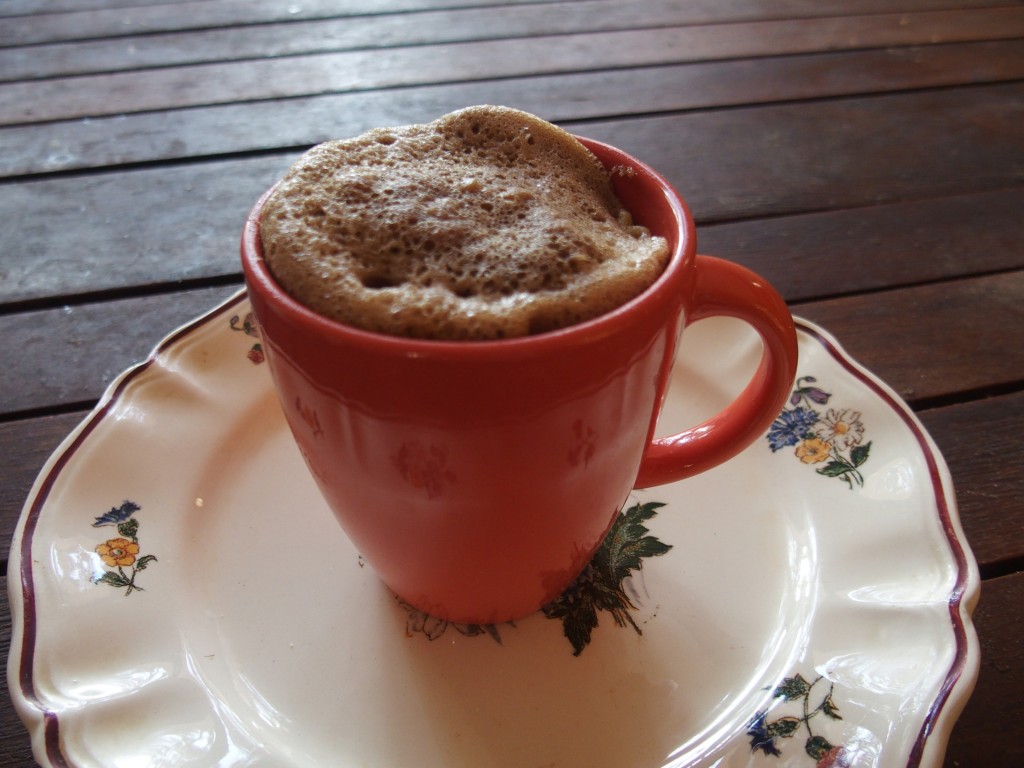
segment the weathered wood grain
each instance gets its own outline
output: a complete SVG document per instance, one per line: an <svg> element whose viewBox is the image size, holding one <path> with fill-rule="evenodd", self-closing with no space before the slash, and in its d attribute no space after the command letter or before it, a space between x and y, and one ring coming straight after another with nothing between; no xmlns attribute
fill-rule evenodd
<svg viewBox="0 0 1024 768"><path fill-rule="evenodd" d="M288 100L284 102L267 101L16 126L0 127L0 177L85 169L304 146L339 137L354 136L375 126L426 121L472 103L510 104L566 125L584 119L619 117L908 90L1024 79L1024 40L819 54L815 56L726 61L438 85L382 91L365 91Z"/></svg>
<svg viewBox="0 0 1024 768"><path fill-rule="evenodd" d="M1019 127L1024 116L1024 85L1013 84L817 102L811 105L781 105L622 121L578 123L572 126L577 133L613 143L655 166L673 182L704 223L751 216L779 215L801 211L836 209L1012 187L1024 183L1024 145Z"/></svg>
<svg viewBox="0 0 1024 768"><path fill-rule="evenodd" d="M327 53L226 63L215 63L77 77L0 84L0 124L18 124L187 107L395 87L697 61L891 46L1005 39L1024 36L1024 8L1004 8L982 14L958 11L911 14L882 14L838 19L826 18L602 32Z"/></svg>
<svg viewBox="0 0 1024 768"><path fill-rule="evenodd" d="M164 4L169 0L5 0L0 6L0 17L13 16L75 12L81 12L106 9L131 8L139 6Z"/></svg>
<svg viewBox="0 0 1024 768"><path fill-rule="evenodd" d="M943 768L1016 768L1024 764L1024 742L1015 737L1016 729L1024 719L1024 701L1020 689L1020 670L1024 668L1024 572L985 582L974 618L980 640L981 666L977 686L952 732Z"/></svg>
<svg viewBox="0 0 1024 768"><path fill-rule="evenodd" d="M919 415L945 458L954 479L961 520L968 541L981 567L982 575L1004 568L1023 569L1024 563L1024 468L1014 457L1020 454L1020 436L1024 430L1024 392L926 410Z"/></svg>
<svg viewBox="0 0 1024 768"><path fill-rule="evenodd" d="M866 292L1008 270L1024 268L1024 229L1015 223L1024 205L1024 186L1011 189L894 204L704 226L698 230L698 250L744 264L768 279L792 303L826 296Z"/></svg>
<svg viewBox="0 0 1024 768"><path fill-rule="evenodd" d="M715 17L708 18L708 10L672 0L646 0L641 3L627 3L620 0L590 0L583 2L473 8L430 9L418 12L324 19L182 31L136 37L118 37L84 41L0 48L0 82L127 70L353 50L531 36L690 25L703 23L769 20L780 13L776 7L753 3L747 8L716 8ZM883 10L900 12L907 33L914 32L914 44L937 42L927 35L934 30L921 14L902 16L911 9L890 7ZM846 3L841 7L826 3L818 11L820 16L846 16L879 10ZM932 25L943 17L931 12ZM860 44L873 44L869 37Z"/></svg>
<svg viewBox="0 0 1024 768"><path fill-rule="evenodd" d="M68 296L121 286L145 286L170 280L187 280L239 273L238 242L244 217L261 193L286 171L292 156L271 156L220 163L185 165L17 184L0 188L0 210L19 226L0 228L0 251L5 254L0 266L0 288L9 298L45 295L47 285Z"/></svg>
<svg viewBox="0 0 1024 768"><path fill-rule="evenodd" d="M135 35L171 30L213 28L234 25L256 24L281 21L406 12L437 7L437 0L305 0L301 3L283 3L276 0L194 0L190 2L134 3L112 2L108 8L94 1L87 10L79 10L81 6L64 3L65 12L59 13L46 13L49 8L45 5L22 2L21 6L33 7L37 15L11 16L0 28L0 45L27 45L63 40L80 40L101 37ZM541 3L549 0L444 0L443 6L448 8Z"/></svg>
<svg viewBox="0 0 1024 768"><path fill-rule="evenodd" d="M69 18L59 19L46 18L24 19L0 38L0 44L38 44L58 40L112 37L181 29L196 29L303 21L309 19L323 20L343 16L408 12L439 7L452 8L495 5L495 0L386 0L380 3L373 0L314 0L287 6L273 0L219 0L217 10L201 5L202 1L178 3L178 9L146 9L141 6L165 4L165 0L6 0L0 7L0 16L61 13ZM691 24L771 18L792 18L965 8L985 8L1012 4L1012 0L900 0L898 5L888 0L688 0L680 10L685 15L677 22ZM528 5L543 0L502 0L496 4ZM640 6L649 1L623 3L642 13ZM601 9L597 3L576 0L576 4ZM556 13L569 3L553 2Z"/></svg>
<svg viewBox="0 0 1024 768"><path fill-rule="evenodd" d="M85 411L0 423L0 477L4 477L4 482L0 487L0 541L10 542L20 514L34 482L46 460L80 421L87 415ZM1 558L6 562L7 551L5 547Z"/></svg>
<svg viewBox="0 0 1024 768"><path fill-rule="evenodd" d="M416 12L297 21L147 35L144 41L128 36L68 43L0 48L0 80L7 81L221 61L267 58L322 52L543 35L683 25L694 21L693 7L673 0L646 0L642 3L625 3L620 0L593 0L553 4L433 9Z"/></svg>
<svg viewBox="0 0 1024 768"><path fill-rule="evenodd" d="M26 730L12 705L0 707L0 764L7 768L35 768L37 764L32 757L31 746ZM7 659L10 651L12 622L8 597L6 589L0 589L0 658ZM4 564L6 568L6 553L4 553Z"/></svg>
<svg viewBox="0 0 1024 768"><path fill-rule="evenodd" d="M793 312L819 323L836 335L852 357L877 374L911 404L922 405L937 402L954 395L961 397L991 393L1024 386L1024 270L1007 273L796 305Z"/></svg>

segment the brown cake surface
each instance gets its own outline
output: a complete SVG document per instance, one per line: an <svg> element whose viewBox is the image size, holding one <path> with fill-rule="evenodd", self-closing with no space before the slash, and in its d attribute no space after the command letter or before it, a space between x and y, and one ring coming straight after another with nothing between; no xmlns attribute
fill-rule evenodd
<svg viewBox="0 0 1024 768"><path fill-rule="evenodd" d="M264 206L261 217L261 240L269 269L290 295L319 314L363 329L393 335L450 340L510 338L565 327L603 314L641 293L662 271L669 255L665 241L636 226L613 195L609 175L593 155L570 134L530 114L502 107L478 106L454 112L428 124L376 129L353 139L327 142L308 151L291 169Z"/></svg>

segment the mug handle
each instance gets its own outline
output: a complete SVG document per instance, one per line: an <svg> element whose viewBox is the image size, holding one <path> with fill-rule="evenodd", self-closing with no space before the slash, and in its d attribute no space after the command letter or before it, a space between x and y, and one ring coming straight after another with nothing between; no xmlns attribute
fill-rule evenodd
<svg viewBox="0 0 1024 768"><path fill-rule="evenodd" d="M697 255L695 296L687 324L709 317L722 316L737 318L751 325L759 334L764 345L758 368L741 394L723 410L703 423L673 436L654 439L646 450L634 488L644 488L669 483L703 472L733 457L764 433L781 411L791 391L796 372L798 349L793 319L782 297L761 277L740 265L710 256Z"/></svg>

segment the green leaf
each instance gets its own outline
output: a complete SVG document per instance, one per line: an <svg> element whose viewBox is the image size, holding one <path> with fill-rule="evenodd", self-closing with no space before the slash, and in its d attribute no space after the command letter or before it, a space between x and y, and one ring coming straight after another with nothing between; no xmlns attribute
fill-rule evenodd
<svg viewBox="0 0 1024 768"><path fill-rule="evenodd" d="M829 477L838 477L847 473L853 469L853 466L844 461L831 461L825 466L816 471L820 474Z"/></svg>
<svg viewBox="0 0 1024 768"><path fill-rule="evenodd" d="M775 738L788 738L794 735L801 725L803 721L797 717L786 716L767 724L767 732L770 737Z"/></svg>
<svg viewBox="0 0 1024 768"><path fill-rule="evenodd" d="M645 504L637 504L618 516L596 556L594 562L599 571L606 575L611 583L617 586L634 570L642 568L642 558L666 554L672 547L664 544L655 537L646 535L649 530L642 524L656 515L658 509L665 504L657 502L650 502Z"/></svg>
<svg viewBox="0 0 1024 768"><path fill-rule="evenodd" d="M620 585L605 585L595 582L591 591L593 604L598 611L603 610L611 613L616 625L620 627L631 626L638 634L642 634L642 632L630 615L630 611L635 610L636 606L632 603Z"/></svg>
<svg viewBox="0 0 1024 768"><path fill-rule="evenodd" d="M607 583L602 576L597 576L593 582L580 585L581 593L585 593L584 599L592 604L596 610L605 610L614 612L619 610L633 607L619 583Z"/></svg>
<svg viewBox="0 0 1024 768"><path fill-rule="evenodd" d="M835 704L830 693L822 703L821 708L822 712L828 717L835 720L840 720L844 719L839 714L838 708Z"/></svg>
<svg viewBox="0 0 1024 768"><path fill-rule="evenodd" d="M813 736L807 740L805 747L806 752L815 760L819 760L827 754L834 746L823 737L819 736Z"/></svg>
<svg viewBox="0 0 1024 768"><path fill-rule="evenodd" d="M556 599L543 608L547 618L562 619L563 632L574 648L574 655L579 655L590 642L593 629L598 625L599 611L609 611L619 627L631 626L640 634L640 629L630 615L630 611L636 609L622 587L622 582L633 570L642 568L642 558L666 554L672 547L647 534L648 530L642 523L654 516L663 503L652 502L636 505L618 515L609 532L584 573Z"/></svg>
<svg viewBox="0 0 1024 768"><path fill-rule="evenodd" d="M130 585L130 581L125 577L119 573L111 571L106 571L100 576L93 579L94 583L104 583L116 587L126 587Z"/></svg>
<svg viewBox="0 0 1024 768"><path fill-rule="evenodd" d="M597 627L598 623L597 611L589 600L581 600L573 604L572 609L563 617L563 632L573 647L575 656L579 656L591 640L592 631Z"/></svg>
<svg viewBox="0 0 1024 768"><path fill-rule="evenodd" d="M785 678L779 686L775 690L774 695L777 697L784 697L787 701L800 699L807 695L810 690L811 686L799 673L793 677Z"/></svg>
<svg viewBox="0 0 1024 768"><path fill-rule="evenodd" d="M595 583L578 580L556 599L542 609L547 618L562 620L563 633L573 647L575 656L579 655L590 642L592 631L598 624L597 614L599 607L595 602L595 596L600 590Z"/></svg>
<svg viewBox="0 0 1024 768"><path fill-rule="evenodd" d="M642 558L664 555L672 549L672 546L665 544L653 536L646 536L637 542L635 552Z"/></svg>
<svg viewBox="0 0 1024 768"><path fill-rule="evenodd" d="M851 452L851 459L854 466L859 467L865 463L869 456L871 446L871 442L854 448Z"/></svg>
<svg viewBox="0 0 1024 768"><path fill-rule="evenodd" d="M135 568L140 571L145 569L152 562L156 562L157 560L156 556L152 555L145 555L137 560L135 564Z"/></svg>
<svg viewBox="0 0 1024 768"><path fill-rule="evenodd" d="M137 537L137 533L139 526L138 521L133 518L131 518L118 525L118 532L123 536L135 540Z"/></svg>

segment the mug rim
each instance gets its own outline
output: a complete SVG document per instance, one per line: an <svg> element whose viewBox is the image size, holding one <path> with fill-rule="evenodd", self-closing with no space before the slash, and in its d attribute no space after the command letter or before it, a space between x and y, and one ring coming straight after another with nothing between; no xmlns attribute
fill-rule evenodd
<svg viewBox="0 0 1024 768"><path fill-rule="evenodd" d="M624 303L593 318L541 333L502 339L464 340L427 339L392 335L360 328L321 315L292 297L274 277L265 261L259 232L262 207L281 182L276 183L262 194L247 216L242 234L241 258L246 286L250 294L255 291L275 302L297 321L315 333L328 335L354 346L392 352L404 356L442 357L461 358L536 352L540 349L569 344L584 344L591 340L605 337L624 324L645 305L653 306L671 298L667 296L696 262L695 223L686 203L668 180L651 167L620 149L604 142L577 136L579 141L596 155L615 180L613 168L625 167L657 188L673 215L677 237L666 266L650 286Z"/></svg>

